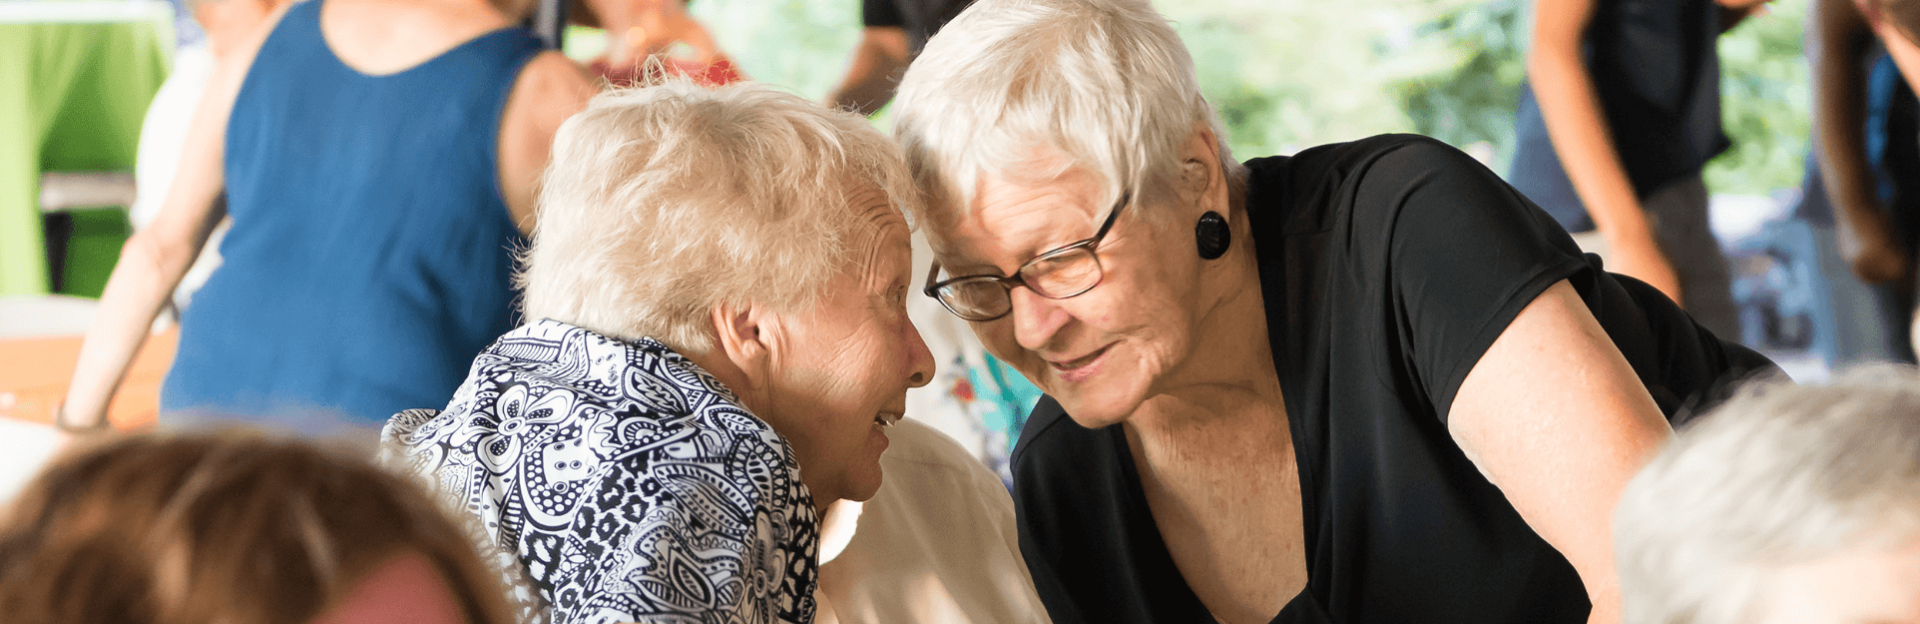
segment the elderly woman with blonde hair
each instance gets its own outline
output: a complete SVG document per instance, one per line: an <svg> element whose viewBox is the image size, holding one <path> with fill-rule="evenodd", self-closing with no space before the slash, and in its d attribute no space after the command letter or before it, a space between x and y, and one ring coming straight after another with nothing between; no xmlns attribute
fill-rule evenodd
<svg viewBox="0 0 1920 624"><path fill-rule="evenodd" d="M909 226L900 207L915 196L898 149L862 119L749 83L710 90L676 79L657 86L603 94L559 129L541 197L537 227L521 273L528 324L503 336L476 358L468 378L443 412L404 412L389 423L388 439L406 447L407 460L464 508L523 584L518 596L525 619L564 622L813 622L820 514L834 500L866 500L880 488L887 429L903 417L906 390L927 383L934 364L904 309L910 282Z"/></svg>
<svg viewBox="0 0 1920 624"><path fill-rule="evenodd" d="M1670 435L1669 421L1716 399L1720 383L1771 363L1702 329L1656 289L1603 271L1547 215L1470 157L1429 138L1393 134L1239 163L1199 88L1192 59L1170 25L1143 0L979 0L932 38L901 80L894 127L926 199L917 215L937 259L925 291L969 323L988 349L1045 390L1014 452L1013 475L1021 545L1038 591L1056 622L1392 623L1615 622L1618 608L1608 515L1630 476Z"/></svg>
<svg viewBox="0 0 1920 624"><path fill-rule="evenodd" d="M1909 623L1920 621L1920 376L1913 368L1884 365L1849 371L1827 382L1802 386L1780 383L1753 385L1688 427L1629 484L1615 513L1615 543L1625 623L1633 624L1802 624Z"/></svg>

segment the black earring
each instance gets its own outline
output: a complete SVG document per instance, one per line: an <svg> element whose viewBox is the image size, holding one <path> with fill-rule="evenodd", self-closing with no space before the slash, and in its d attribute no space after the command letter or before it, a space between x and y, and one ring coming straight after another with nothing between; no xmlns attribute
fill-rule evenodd
<svg viewBox="0 0 1920 624"><path fill-rule="evenodd" d="M1202 259L1213 260L1223 256L1231 244L1231 230L1227 221L1218 212L1208 211L1202 215L1195 227L1198 252Z"/></svg>

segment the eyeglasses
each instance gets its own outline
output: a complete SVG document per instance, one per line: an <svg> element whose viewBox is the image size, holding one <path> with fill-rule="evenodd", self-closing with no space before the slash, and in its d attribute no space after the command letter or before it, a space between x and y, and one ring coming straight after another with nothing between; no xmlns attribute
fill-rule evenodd
<svg viewBox="0 0 1920 624"><path fill-rule="evenodd" d="M958 277L936 282L941 267L937 261L931 267L923 293L937 300L952 313L967 321L980 322L995 320L1005 316L1012 311L1011 289L1022 286L1043 297L1059 300L1078 296L1096 287L1103 280L1103 268L1096 253L1097 246L1114 224L1119 213L1130 202L1130 193L1123 193L1094 236L1043 253L1022 265L1012 276L976 275Z"/></svg>

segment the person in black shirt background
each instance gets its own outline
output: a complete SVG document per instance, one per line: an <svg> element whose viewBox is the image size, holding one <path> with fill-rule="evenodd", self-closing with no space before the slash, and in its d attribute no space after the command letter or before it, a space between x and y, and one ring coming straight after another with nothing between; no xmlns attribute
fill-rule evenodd
<svg viewBox="0 0 1920 624"><path fill-rule="evenodd" d="M1872 286L1881 306L1897 360L1914 361L1914 327L1920 323L1916 300L1914 257L1920 244L1920 129L1920 105L1912 88L1920 74L1920 46L1911 33L1920 28L1920 4L1909 0L1816 0L1808 13L1807 49L1815 83L1814 116L1816 171L1810 172L1809 196L1818 188L1826 197L1808 197L1808 207L1831 206L1829 220L1837 222L1839 249L1858 279Z"/></svg>
<svg viewBox="0 0 1920 624"><path fill-rule="evenodd" d="M900 75L930 37L968 5L972 0L862 0L862 37L856 49L847 74L829 98L832 107L853 110L864 115L871 115L885 106L893 97Z"/></svg>
<svg viewBox="0 0 1920 624"><path fill-rule="evenodd" d="M1772 363L1705 330L1651 285L1604 272L1550 216L1465 154L1424 136L1389 135L1237 163L1196 83L1193 61L1171 27L1143 0L979 0L929 41L901 81L894 125L926 200L915 214L937 257L925 290L972 326L986 347L1046 391L1015 449L1013 467L1021 547L1041 597L1055 622L1617 623L1617 584L1611 556L1610 512L1627 480L1671 435L1670 425L1719 398L1725 384Z"/></svg>
<svg viewBox="0 0 1920 624"><path fill-rule="evenodd" d="M1718 36L1762 7L1767 0L1543 0L1533 4L1532 46L1527 59L1529 87L1523 87L1516 122L1516 150L1508 179L1570 231L1584 233L1582 244L1608 259L1616 271L1646 281L1680 303L1707 328L1737 340L1740 320L1732 298L1730 269L1708 224L1708 191L1701 176L1703 165L1730 145L1721 124Z"/></svg>
<svg viewBox="0 0 1920 624"><path fill-rule="evenodd" d="M1806 16L1805 49L1813 80L1813 141L1796 217L1834 230L1838 250L1855 278L1871 288L1886 336L1884 349L1892 360L1915 363L1910 327L1916 305L1912 256L1920 244L1920 133L1920 103L1879 40L1863 9L1852 0L1813 0Z"/></svg>

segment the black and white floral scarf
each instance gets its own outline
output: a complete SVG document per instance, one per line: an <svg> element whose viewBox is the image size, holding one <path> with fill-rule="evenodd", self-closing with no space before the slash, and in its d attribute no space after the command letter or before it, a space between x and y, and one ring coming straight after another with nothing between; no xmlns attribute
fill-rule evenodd
<svg viewBox="0 0 1920 624"><path fill-rule="evenodd" d="M523 621L586 624L607 622L805 624L813 620L818 520L791 448L771 427L745 409L731 392L688 360L652 339L628 343L560 322L540 321L507 333L481 353L445 411L413 410L394 416L383 435L390 461L421 477L453 506L467 511L466 523L511 587Z"/></svg>

